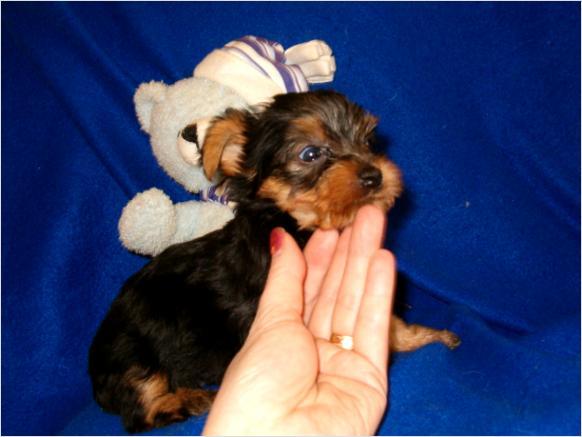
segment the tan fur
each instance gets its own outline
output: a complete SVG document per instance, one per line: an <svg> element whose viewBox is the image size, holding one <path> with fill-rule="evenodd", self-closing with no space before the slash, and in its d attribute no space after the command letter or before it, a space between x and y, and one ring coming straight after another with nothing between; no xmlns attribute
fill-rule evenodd
<svg viewBox="0 0 582 437"><path fill-rule="evenodd" d="M373 161L373 165L381 170L383 180L382 189L374 196L374 200L370 203L374 204L384 210L392 208L396 199L400 196L403 190L402 177L400 170L394 163L382 157L376 157Z"/></svg>
<svg viewBox="0 0 582 437"><path fill-rule="evenodd" d="M176 391L176 395L181 401L191 415L199 416L209 411L217 392L215 392L199 389L179 388Z"/></svg>
<svg viewBox="0 0 582 437"><path fill-rule="evenodd" d="M219 169L227 176L233 176L241 171L240 166L243 156L243 146L246 140L244 135L245 127L243 116L240 112L234 111L229 111L225 116L214 121L208 129L202 150L202 159L205 175L211 181Z"/></svg>
<svg viewBox="0 0 582 437"><path fill-rule="evenodd" d="M324 127L320 119L310 116L306 116L291 121L287 136L291 143L297 140L305 142L305 138L315 139L322 143L326 143L328 140Z"/></svg>
<svg viewBox="0 0 582 437"><path fill-rule="evenodd" d="M143 405L146 410L150 408L153 403L161 396L168 393L168 380L166 375L160 374L156 374L144 379L132 378L129 380L139 394L139 402Z"/></svg>
<svg viewBox="0 0 582 437"><path fill-rule="evenodd" d="M359 166L355 161L340 161L329 168L320 178L314 188L303 192L296 192L282 181L274 177L267 178L259 190L259 196L274 200L279 207L295 218L302 229L329 228L342 229L352 223L359 208L365 204L373 204L386 211L392 206L396 198L402 191L400 179L400 173L395 165L383 157L377 157L373 162L383 173L383 184L381 189L376 192L368 193L361 187L358 176Z"/></svg>
<svg viewBox="0 0 582 437"><path fill-rule="evenodd" d="M297 203L311 204L319 219L314 223L301 223L303 227L337 228L341 229L352 223L358 208L362 203L364 192L360 185L357 173L359 168L358 164L352 161L342 161L331 166L322 176L315 188L297 197Z"/></svg>
<svg viewBox="0 0 582 437"><path fill-rule="evenodd" d="M460 345L461 341L454 333L446 330L438 330L415 324L406 324L403 320L398 317L393 315L391 320L390 337L390 351L403 352L412 351L431 343L439 342L445 344L449 349L453 349Z"/></svg>
<svg viewBox="0 0 582 437"><path fill-rule="evenodd" d="M270 199L274 200L277 205L285 211L289 211L289 208L284 208L283 205L291 206L291 204L288 204L290 196L291 191L291 187L275 177L268 177L263 183L260 188L258 192L259 197Z"/></svg>
<svg viewBox="0 0 582 437"><path fill-rule="evenodd" d="M134 368L126 373L126 381L137 391L139 398L139 402L143 409L146 426L153 427L184 420L191 415L200 415L209 411L216 393L200 389L179 388L174 392L169 391L168 377L164 374L158 373L145 378L139 376L142 372L138 369ZM163 423L156 423L162 417Z"/></svg>

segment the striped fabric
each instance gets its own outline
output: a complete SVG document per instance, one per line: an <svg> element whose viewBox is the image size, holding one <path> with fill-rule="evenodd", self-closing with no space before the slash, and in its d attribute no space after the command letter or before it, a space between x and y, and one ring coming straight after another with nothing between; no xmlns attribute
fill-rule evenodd
<svg viewBox="0 0 582 437"><path fill-rule="evenodd" d="M229 43L222 49L238 57L266 77L271 79L288 92L301 92L308 91L308 83L304 75L299 66L286 64L286 59L284 49L279 43L268 40L264 38L253 36L245 36Z"/></svg>
<svg viewBox="0 0 582 437"><path fill-rule="evenodd" d="M209 201L219 203L224 205L228 205L228 199L226 195L218 195L216 192L217 186L213 185L208 188L201 191L200 194L200 200L205 201Z"/></svg>

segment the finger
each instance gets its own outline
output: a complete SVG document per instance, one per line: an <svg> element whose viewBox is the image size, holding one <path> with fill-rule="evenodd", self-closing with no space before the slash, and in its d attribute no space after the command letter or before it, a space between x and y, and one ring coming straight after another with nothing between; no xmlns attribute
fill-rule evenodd
<svg viewBox="0 0 582 437"><path fill-rule="evenodd" d="M353 228L349 227L344 230L339 238L330 266L326 274L321 287L319 295L313 309L311 317L308 323L308 328L315 337L329 340L331 333L331 326L334 308L346 263L350 240Z"/></svg>
<svg viewBox="0 0 582 437"><path fill-rule="evenodd" d="M347 263L334 310L332 325L332 332L341 335L352 335L362 296L364 292L368 268L373 255L381 247L385 218L381 210L373 206L368 205L363 207L359 210L354 223L349 249Z"/></svg>
<svg viewBox="0 0 582 437"><path fill-rule="evenodd" d="M389 348L389 325L396 279L396 261L391 252L381 249L373 256L366 281L366 287L359 310L354 332L354 349L367 358L384 375L387 368Z"/></svg>
<svg viewBox="0 0 582 437"><path fill-rule="evenodd" d="M256 319L253 325L284 320L301 320L303 305L303 284L306 268L303 254L294 239L281 228L275 228L271 234L271 263L265 287L259 302Z"/></svg>
<svg viewBox="0 0 582 437"><path fill-rule="evenodd" d="M307 265L307 272L304 289L304 312L303 317L306 325L310 318L321 289L324 278L329 267L339 238L339 233L335 230L316 230L308 242L304 250L305 258Z"/></svg>

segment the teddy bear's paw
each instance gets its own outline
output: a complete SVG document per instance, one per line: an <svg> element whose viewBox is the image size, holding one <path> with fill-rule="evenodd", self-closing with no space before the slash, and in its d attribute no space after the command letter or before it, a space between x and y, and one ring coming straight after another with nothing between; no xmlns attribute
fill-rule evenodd
<svg viewBox="0 0 582 437"><path fill-rule="evenodd" d="M313 61L325 56L332 56L332 50L327 43L321 40L312 40L307 42L295 45L289 48L285 51L286 61L287 64L301 64L307 62Z"/></svg>
<svg viewBox="0 0 582 437"><path fill-rule="evenodd" d="M190 201L186 202L175 204L177 226L176 227L176 232L172 239L172 244L188 241L202 236L221 228L235 216L232 209L225 205L216 202L206 201Z"/></svg>
<svg viewBox="0 0 582 437"><path fill-rule="evenodd" d="M309 83L325 83L330 82L333 80L336 69L335 57L327 55L315 60L303 63L298 65L304 74Z"/></svg>
<svg viewBox="0 0 582 437"><path fill-rule="evenodd" d="M123 245L131 251L144 255L153 256L159 253L169 246L170 241L176 230L176 213L174 205L168 196L163 191L153 188L136 195L123 209L118 225L120 239Z"/></svg>

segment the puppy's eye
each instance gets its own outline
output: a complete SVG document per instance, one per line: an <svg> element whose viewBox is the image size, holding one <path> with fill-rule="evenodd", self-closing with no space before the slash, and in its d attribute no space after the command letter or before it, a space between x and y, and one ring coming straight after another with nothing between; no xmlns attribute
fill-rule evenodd
<svg viewBox="0 0 582 437"><path fill-rule="evenodd" d="M302 161L307 162L311 162L315 161L319 159L323 156L324 152L325 151L321 148L316 146L307 146L300 152L299 157Z"/></svg>

